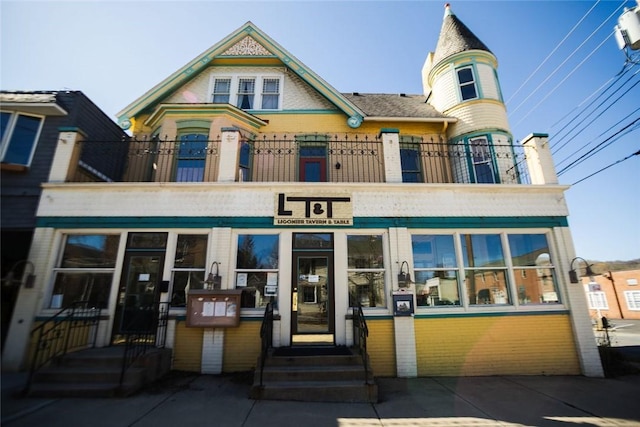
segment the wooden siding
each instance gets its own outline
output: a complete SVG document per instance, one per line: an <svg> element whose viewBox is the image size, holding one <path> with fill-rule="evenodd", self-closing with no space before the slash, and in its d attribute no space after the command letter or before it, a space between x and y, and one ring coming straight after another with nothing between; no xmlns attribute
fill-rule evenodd
<svg viewBox="0 0 640 427"><path fill-rule="evenodd" d="M552 315L510 316L456 318L420 318L415 320L415 329L418 376L472 376L495 375L580 375L580 367L571 328L569 315Z"/></svg>
<svg viewBox="0 0 640 427"><path fill-rule="evenodd" d="M223 372L237 372L250 370L256 367L257 360L261 351L260 329L261 325L261 321L242 321L238 327L225 329L223 361Z"/></svg>
<svg viewBox="0 0 640 427"><path fill-rule="evenodd" d="M510 129L507 117L505 106L501 102L488 100L477 100L464 102L445 112L446 114L457 117L458 121L450 126L449 138L453 139L458 136L473 132L480 132L484 129L499 129L507 131Z"/></svg>
<svg viewBox="0 0 640 427"><path fill-rule="evenodd" d="M185 322L180 322L176 324L175 335L175 342L173 350L173 358L172 369L182 371L197 372L201 372L203 339L203 329L199 328L187 328Z"/></svg>
<svg viewBox="0 0 640 427"><path fill-rule="evenodd" d="M396 377L396 362L393 319L386 319L366 318L369 334L367 341L367 348L372 368L375 376L386 377Z"/></svg>

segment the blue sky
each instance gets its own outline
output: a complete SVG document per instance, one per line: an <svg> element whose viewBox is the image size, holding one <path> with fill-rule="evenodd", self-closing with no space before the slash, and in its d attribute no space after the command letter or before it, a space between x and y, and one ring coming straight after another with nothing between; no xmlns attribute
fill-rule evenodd
<svg viewBox="0 0 640 427"><path fill-rule="evenodd" d="M428 52L435 49L444 11L444 1L234 1L14 1L0 0L0 88L4 90L81 90L114 120L117 112L172 73L249 20L341 92L421 94L421 69ZM499 58L498 73L515 141L522 139L531 133L548 133L558 172L568 167L582 154L592 153L591 157L560 174L561 184L572 184L640 150L640 65L629 66L621 77L626 58L610 34L624 8L637 6L635 1L600 1L451 1L452 10ZM570 212L569 219L577 255L586 259L625 260L640 258L640 156L633 156L573 186L565 193Z"/></svg>

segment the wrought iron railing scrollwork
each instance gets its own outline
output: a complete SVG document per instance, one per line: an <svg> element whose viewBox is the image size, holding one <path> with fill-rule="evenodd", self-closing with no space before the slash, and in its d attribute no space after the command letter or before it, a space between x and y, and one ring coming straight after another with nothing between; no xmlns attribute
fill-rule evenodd
<svg viewBox="0 0 640 427"><path fill-rule="evenodd" d="M365 374L365 382L369 385L369 368L367 346L368 329L361 304L358 302L356 306L353 307L353 314L352 318L353 324L353 332L354 348L357 350L361 357Z"/></svg>
<svg viewBox="0 0 640 427"><path fill-rule="evenodd" d="M272 349L273 331L273 324L274 320L273 307L272 303L268 303L266 307L260 331L261 343L260 368L260 386L263 386L263 374L264 368L270 347Z"/></svg>
<svg viewBox="0 0 640 427"><path fill-rule="evenodd" d="M59 311L32 330L31 336L34 347L26 387L26 391L30 388L34 373L56 361L68 353L95 347L101 311L102 304L97 304L93 301L76 301Z"/></svg>
<svg viewBox="0 0 640 427"><path fill-rule="evenodd" d="M124 336L124 352L120 380L121 386L124 381L127 370L142 356L148 351L153 348L164 348L166 343L166 339L169 314L169 302L162 302L151 305L140 307L131 315L128 325L124 325L120 334Z"/></svg>

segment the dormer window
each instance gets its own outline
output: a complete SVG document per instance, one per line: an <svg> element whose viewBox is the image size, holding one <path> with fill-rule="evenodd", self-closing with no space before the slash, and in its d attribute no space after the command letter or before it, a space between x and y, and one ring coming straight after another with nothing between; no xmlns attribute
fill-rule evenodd
<svg viewBox="0 0 640 427"><path fill-rule="evenodd" d="M219 104L232 104L244 110L251 110L255 109L266 110L278 110L281 105L281 76L265 75L242 75L238 76L212 76L212 102Z"/></svg>
<svg viewBox="0 0 640 427"><path fill-rule="evenodd" d="M478 97L478 93L477 91L476 84L472 67L468 66L457 70L457 75L460 89L461 99L464 100L474 99Z"/></svg>

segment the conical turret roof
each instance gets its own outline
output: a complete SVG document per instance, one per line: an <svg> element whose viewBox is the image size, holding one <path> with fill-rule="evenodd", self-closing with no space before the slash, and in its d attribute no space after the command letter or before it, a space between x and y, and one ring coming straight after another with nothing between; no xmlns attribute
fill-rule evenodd
<svg viewBox="0 0 640 427"><path fill-rule="evenodd" d="M483 50L492 53L488 47L463 23L453 14L448 3L445 6L445 14L437 45L432 61L433 67L443 60L454 54L470 50Z"/></svg>

